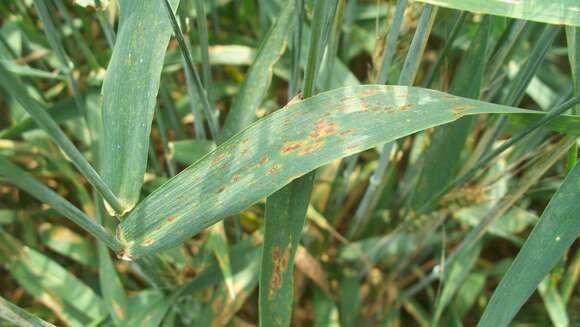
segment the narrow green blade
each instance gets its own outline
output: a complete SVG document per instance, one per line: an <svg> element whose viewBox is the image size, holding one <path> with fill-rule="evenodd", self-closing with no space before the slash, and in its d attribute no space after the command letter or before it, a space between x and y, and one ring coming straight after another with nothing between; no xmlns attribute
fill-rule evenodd
<svg viewBox="0 0 580 327"><path fill-rule="evenodd" d="M541 216L540 220L531 233L508 271L496 289L477 326L491 326L496 327L507 326L544 278L557 263L580 233L580 225L577 214L580 209L580 203L577 199L580 188L580 165L577 166L569 173L564 182L553 197Z"/></svg>
<svg viewBox="0 0 580 327"><path fill-rule="evenodd" d="M117 198L113 193L106 183L60 128L44 108L33 98L29 95L25 86L20 80L7 71L2 62L0 62L0 86L6 90L29 114L32 119L55 141L75 166L102 195L115 210L120 210L120 205Z"/></svg>
<svg viewBox="0 0 580 327"><path fill-rule="evenodd" d="M39 318L19 307L13 304L2 297L0 297L0 318L4 319L15 324L16 325L22 327L54 327L54 325L47 322Z"/></svg>
<svg viewBox="0 0 580 327"><path fill-rule="evenodd" d="M146 167L149 143L149 137L159 86L163 60L172 30L162 1L143 1L120 0L119 31L102 89L103 99L103 116L104 130L102 170L103 177L121 203L123 212L121 214L131 210L138 201ZM180 0L172 0L171 5L176 8Z"/></svg>
<svg viewBox="0 0 580 327"><path fill-rule="evenodd" d="M490 0L486 1L476 0L418 0L424 2L439 6L460 10L470 11L476 13L496 15L560 25L580 26L580 7L577 0L552 0L548 1L542 0Z"/></svg>
<svg viewBox="0 0 580 327"><path fill-rule="evenodd" d="M142 201L119 226L118 238L126 246L123 254L126 259L138 257L174 246L229 215L235 214L286 185L292 180L332 161L428 128L454 121L466 115L486 113L534 113L539 117L543 116L537 112L466 99L435 91L412 87L367 85L333 90L291 105L274 113L255 123L229 140L170 180Z"/></svg>
<svg viewBox="0 0 580 327"><path fill-rule="evenodd" d="M100 225L87 216L86 214L73 205L67 200L49 188L45 186L31 175L26 172L6 159L0 156L0 176L6 177L10 182L38 199L44 203L49 204L51 207L59 212L93 236L102 241L112 249L116 251L120 250L119 244L113 236Z"/></svg>
<svg viewBox="0 0 580 327"><path fill-rule="evenodd" d="M232 106L225 122L224 128L221 136L222 140L226 140L253 122L257 119L257 111L263 100L267 92L271 82L274 65L282 55L286 47L287 36L291 34L293 26L294 1L287 1L287 4L270 30L265 37L239 91L233 101Z"/></svg>
<svg viewBox="0 0 580 327"><path fill-rule="evenodd" d="M102 318L108 314L99 296L89 287L58 263L50 258L37 251L22 244L4 231L0 229L0 257L5 267L26 291L52 309L60 318L74 320L87 323L95 319Z"/></svg>
<svg viewBox="0 0 580 327"><path fill-rule="evenodd" d="M463 147L473 123L473 117L468 117L436 129L430 141L430 145L426 150L424 156L420 163L418 180L416 186L411 194L409 206L415 211L419 208L448 183L451 176L456 170ZM469 49L463 58L454 78L451 88L449 93L471 98L479 98L483 77L491 22L489 17L483 17L478 33L472 42ZM481 63L473 68L473 62Z"/></svg>

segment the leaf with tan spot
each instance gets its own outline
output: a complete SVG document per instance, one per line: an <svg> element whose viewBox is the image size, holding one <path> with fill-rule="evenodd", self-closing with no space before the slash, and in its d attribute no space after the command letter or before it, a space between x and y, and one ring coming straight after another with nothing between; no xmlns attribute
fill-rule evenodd
<svg viewBox="0 0 580 327"><path fill-rule="evenodd" d="M414 87L366 85L342 88L323 93L279 110L253 124L174 177L146 198L120 223L117 235L125 247L123 257L128 259L135 258L175 246L226 217L236 214L285 186L290 181L330 162L399 138L436 126L454 121L464 116L491 113L543 117L543 113L457 97L450 98L446 93ZM555 122L564 121L580 127L580 118L566 116L557 118ZM291 142L305 143L299 149L286 153L282 151ZM337 110L345 98L349 99L349 110ZM248 147L254 150L244 155L240 154L240 149ZM389 108L380 111L366 110L373 107ZM143 242L149 239L154 241L145 247ZM318 131L314 140L310 133Z"/></svg>

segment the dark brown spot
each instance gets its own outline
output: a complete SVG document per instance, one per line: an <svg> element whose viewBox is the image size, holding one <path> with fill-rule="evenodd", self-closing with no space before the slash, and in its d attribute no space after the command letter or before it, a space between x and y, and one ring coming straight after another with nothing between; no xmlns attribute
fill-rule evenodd
<svg viewBox="0 0 580 327"><path fill-rule="evenodd" d="M177 216L170 216L167 218L167 222L171 223L171 222L175 221L176 217Z"/></svg>
<svg viewBox="0 0 580 327"><path fill-rule="evenodd" d="M287 269L290 250L289 252L289 246L285 249L284 254L280 257L280 251L277 246L273 248L272 256L274 263L274 270L272 276L269 295L270 298L273 298L274 294L275 294L276 290L280 288L282 284L282 275Z"/></svg>

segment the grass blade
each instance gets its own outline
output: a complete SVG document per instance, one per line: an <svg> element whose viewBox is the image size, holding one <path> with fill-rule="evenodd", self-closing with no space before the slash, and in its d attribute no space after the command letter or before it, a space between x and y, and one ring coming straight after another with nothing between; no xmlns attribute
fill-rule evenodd
<svg viewBox="0 0 580 327"><path fill-rule="evenodd" d="M226 140L253 122L257 119L257 111L265 97L272 79L272 70L274 65L281 57L286 47L287 36L291 33L294 26L293 21L295 10L294 0L287 2L280 15L270 30L265 36L262 42L252 65L249 69L244 81L239 91L233 101L233 103L225 122L221 137L222 140Z"/></svg>
<svg viewBox="0 0 580 327"><path fill-rule="evenodd" d="M0 317L21 327L54 327L54 325L47 322L39 318L19 307L13 304L2 297L0 297Z"/></svg>
<svg viewBox="0 0 580 327"><path fill-rule="evenodd" d="M294 260L297 248L300 241L315 177L315 173L311 172L305 176L300 177L266 199L264 243L261 260L259 304L260 326L289 326L291 320L293 304L293 286ZM324 28L330 25L330 13L336 6L336 1L317 0L315 4L312 32L303 88L303 98L309 98L315 93L316 77L319 70L322 52L326 44L327 36ZM303 24L302 17L299 17L300 24ZM304 4L299 4L300 9ZM331 31L328 27L326 31Z"/></svg>
<svg viewBox="0 0 580 327"><path fill-rule="evenodd" d="M475 13L495 15L527 20L535 21L552 24L576 26L580 27L580 11L577 0L555 0L548 2L541 0L514 1L510 0L491 0L487 1L471 0L418 0L421 2L429 3L435 5L460 10L470 11Z"/></svg>
<svg viewBox="0 0 580 327"><path fill-rule="evenodd" d="M40 104L28 95L25 87L22 82L10 74L0 61L0 84L30 115L32 119L48 133L77 168L87 179L103 196L113 209L118 212L121 211L121 204L117 198L101 177L67 137L57 124Z"/></svg>
<svg viewBox="0 0 580 327"><path fill-rule="evenodd" d="M185 61L186 65L185 69L189 71L193 78L193 84L199 98L201 99L205 115L208 122L211 134L214 140L218 140L219 130L218 111L211 107L207 93L202 83L196 68L193 63L193 59L178 23L174 13L173 7L169 0L158 0L164 3L167 14L177 40L179 45L180 50Z"/></svg>
<svg viewBox="0 0 580 327"><path fill-rule="evenodd" d="M86 326L90 321L104 317L108 314L100 298L93 290L55 261L35 250L22 244L6 232L0 229L0 257L4 266L27 292L50 307L59 317L68 322L78 322Z"/></svg>
<svg viewBox="0 0 580 327"><path fill-rule="evenodd" d="M255 123L167 182L138 205L119 226L119 240L125 244L124 254L127 259L137 257L176 245L227 216L238 212L284 186L292 180L329 162L424 129L454 121L466 115L485 113L533 113L542 118L541 113L451 96L437 91L399 86L384 86L368 85L334 90L288 106ZM264 138L272 130L278 131L276 137ZM189 200L203 198L202 202Z"/></svg>
<svg viewBox="0 0 580 327"><path fill-rule="evenodd" d="M430 5L426 5L423 9L421 16L406 57L399 77L398 84L410 86L413 85L426 46L438 9ZM375 207L382 190L383 179L389 166L390 158L393 146L392 144L387 143L383 145L378 166L369 180L369 184L357 209L349 227L348 233L348 237L351 238L355 236L361 226L364 226ZM385 81L388 76L384 76L380 78Z"/></svg>
<svg viewBox="0 0 580 327"><path fill-rule="evenodd" d="M37 198L44 203L46 203L59 212L96 238L102 241L112 249L116 251L120 250L120 246L116 239L101 226L88 217L80 210L74 206L55 192L38 181L32 176L21 169L3 157L0 157L0 175L4 176L12 183L21 189Z"/></svg>
<svg viewBox="0 0 580 327"><path fill-rule="evenodd" d="M408 205L414 210L420 207L436 193L447 184L452 175L456 170L459 159L473 122L473 117L467 117L458 121L436 129L430 141L430 145L426 150L421 161L419 169L419 176L411 194ZM486 16L482 19L477 36L472 42L469 49L463 58L457 71L450 89L451 94L472 98L478 98L481 90L485 66L485 60L491 25L490 17ZM474 69L473 62L479 63Z"/></svg>
<svg viewBox="0 0 580 327"><path fill-rule="evenodd" d="M164 10L163 3L156 1L137 2L129 0L121 0L120 4L119 31L102 89L103 99L103 121L104 127L102 171L104 179L118 197L122 207L118 213L122 215L133 208L138 201L147 163L150 131L154 113L165 51L171 35L171 27L166 17L158 14ZM173 5L177 5L180 0L172 0Z"/></svg>
<svg viewBox="0 0 580 327"><path fill-rule="evenodd" d="M544 278L557 263L563 255L580 234L580 225L575 217L580 209L580 203L577 198L580 187L580 166L577 165L568 175L544 211L539 221L527 239L510 268L496 289L477 326L507 326L522 306Z"/></svg>

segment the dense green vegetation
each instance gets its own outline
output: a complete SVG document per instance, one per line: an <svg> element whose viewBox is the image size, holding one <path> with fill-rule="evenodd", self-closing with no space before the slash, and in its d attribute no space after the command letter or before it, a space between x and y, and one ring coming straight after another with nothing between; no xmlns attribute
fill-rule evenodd
<svg viewBox="0 0 580 327"><path fill-rule="evenodd" d="M2 326L413 326L570 326L580 322L580 169L577 163L580 126L580 7L575 0L387 0L9 0L0 2L0 316Z"/></svg>

